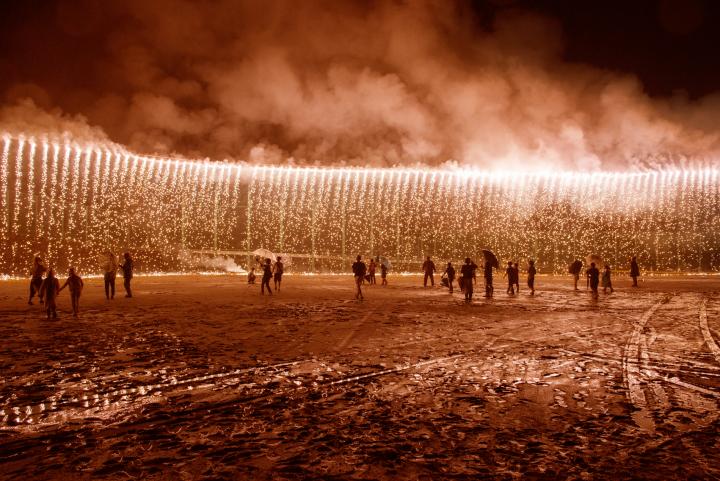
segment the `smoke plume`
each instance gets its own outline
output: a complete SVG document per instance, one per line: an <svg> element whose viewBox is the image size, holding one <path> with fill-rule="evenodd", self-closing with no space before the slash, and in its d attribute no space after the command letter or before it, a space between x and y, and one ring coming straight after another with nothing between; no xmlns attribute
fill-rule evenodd
<svg viewBox="0 0 720 481"><path fill-rule="evenodd" d="M636 168L694 161L707 162L719 151L720 141L716 127L720 111L720 96L692 102L682 98L652 99L634 76L562 61L563 35L556 21L511 8L501 9L488 27L465 3L438 2L268 1L261 2L166 0L118 2L78 2L60 5L52 20L79 42L95 42L91 58L74 60L75 69L64 78L52 77L41 85L12 85L4 92L8 106L2 110L2 124L38 130L61 130L95 139L104 137L98 126L113 140L139 152L279 163L374 165L419 164L439 165L449 161L484 168L525 169L558 167L583 170Z"/></svg>

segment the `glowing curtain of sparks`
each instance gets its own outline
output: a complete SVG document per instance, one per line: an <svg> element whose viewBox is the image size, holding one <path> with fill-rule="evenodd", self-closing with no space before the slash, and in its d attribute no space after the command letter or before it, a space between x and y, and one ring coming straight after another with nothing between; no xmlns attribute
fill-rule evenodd
<svg viewBox="0 0 720 481"><path fill-rule="evenodd" d="M239 262L249 258L245 253L261 247L302 256L292 262L298 270L346 271L355 254L389 256L398 270L417 270L424 255L434 255L437 262L458 261L467 256L479 259L481 248L492 248L502 260L536 259L541 272L565 272L569 262L594 252L622 269L631 255L637 255L645 268L660 271L720 271L720 181L717 168L621 173L579 173L547 172L527 174L493 173L470 170L390 169L273 167L179 160L136 155L117 148L101 145L80 145L37 138L3 135L0 153L0 274L27 275L34 251L40 253L62 270L71 262L85 272L98 272L98 256L106 250L134 252L140 270L165 271L193 268L183 263L183 250L240 251Z"/></svg>

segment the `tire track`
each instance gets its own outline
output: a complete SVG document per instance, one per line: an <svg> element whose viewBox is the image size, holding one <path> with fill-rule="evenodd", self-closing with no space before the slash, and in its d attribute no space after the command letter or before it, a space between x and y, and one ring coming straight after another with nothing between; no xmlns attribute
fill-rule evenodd
<svg viewBox="0 0 720 481"><path fill-rule="evenodd" d="M639 410L631 414L638 426L651 432L655 432L655 425L641 381L641 365L646 363L648 359L643 359L642 351L643 337L643 331L654 313L671 299L673 295L666 295L650 307L641 317L635 325L623 352L622 363L623 382L626 387L628 399Z"/></svg>
<svg viewBox="0 0 720 481"><path fill-rule="evenodd" d="M699 313L699 323L701 332L706 345L713 355L718 363L720 363L720 348L715 341L710 331L707 320L707 303L708 299L704 297L701 303Z"/></svg>

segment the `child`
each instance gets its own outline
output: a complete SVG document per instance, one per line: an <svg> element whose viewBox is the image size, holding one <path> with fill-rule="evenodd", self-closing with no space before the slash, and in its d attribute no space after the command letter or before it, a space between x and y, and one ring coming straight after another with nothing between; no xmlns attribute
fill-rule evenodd
<svg viewBox="0 0 720 481"><path fill-rule="evenodd" d="M64 284L58 291L58 295L66 286L69 287L72 307L74 317L78 318L79 308L79 300L84 284L81 278L76 274L75 269L71 267L68 272L68 277Z"/></svg>
<svg viewBox="0 0 720 481"><path fill-rule="evenodd" d="M56 303L56 298L60 289L59 282L54 275L54 271L51 267L48 272L47 276L40 286L39 294L41 298L44 297L45 301L47 316L48 319L52 318L57 320Z"/></svg>
<svg viewBox="0 0 720 481"><path fill-rule="evenodd" d="M507 277L508 283L507 294L514 295L514 270L513 265L511 261L509 261L506 269L505 276Z"/></svg>
<svg viewBox="0 0 720 481"><path fill-rule="evenodd" d="M614 292L611 282L611 272L609 264L605 263L604 270L602 276L602 281L603 293L607 295L607 289L610 288L610 293Z"/></svg>
<svg viewBox="0 0 720 481"><path fill-rule="evenodd" d="M255 269L254 266L248 274L248 284L255 284L256 277L255 270Z"/></svg>
<svg viewBox="0 0 720 481"><path fill-rule="evenodd" d="M371 257L370 262L368 267L369 283L370 285L376 284L375 276L376 268L377 264L376 264L374 259L372 258Z"/></svg>

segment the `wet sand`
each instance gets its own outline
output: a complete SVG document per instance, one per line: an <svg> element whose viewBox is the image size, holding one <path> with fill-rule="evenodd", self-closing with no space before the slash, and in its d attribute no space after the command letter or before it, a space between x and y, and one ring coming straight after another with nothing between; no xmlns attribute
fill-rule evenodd
<svg viewBox="0 0 720 481"><path fill-rule="evenodd" d="M187 276L135 278L135 298L105 301L100 279L87 280L78 320L69 315L69 296L64 290L59 301L60 320L46 321L41 305L26 305L27 281L0 281L0 479L126 480L301 479L720 479L718 399L720 386L720 277L650 278L633 290L625 277L616 278L616 293L592 300L585 290L572 292L569 278L540 277L534 298L525 288L515 297L507 296L501 279L496 279L496 298L465 303L458 292L451 296L444 288L423 288L421 277L390 277L390 287L368 286L365 302L354 301L352 279L347 276L286 276L280 295L260 297L258 285L248 287L243 276Z"/></svg>

